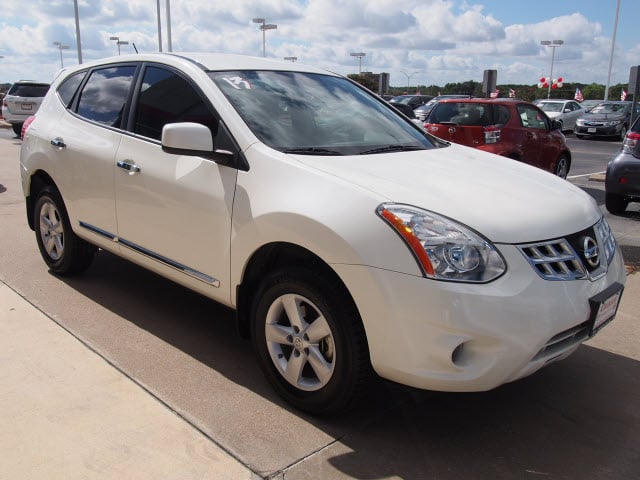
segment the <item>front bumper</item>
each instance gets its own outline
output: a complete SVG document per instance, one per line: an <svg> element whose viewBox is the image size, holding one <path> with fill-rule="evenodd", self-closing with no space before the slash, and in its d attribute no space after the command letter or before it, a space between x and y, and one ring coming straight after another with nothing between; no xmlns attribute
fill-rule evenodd
<svg viewBox="0 0 640 480"><path fill-rule="evenodd" d="M362 316L368 340L372 365L378 375L393 381L422 389L446 391L485 391L530 374L549 363L568 356L588 337L591 312L589 300L617 282L624 285L625 275L622 257L618 248L606 274L597 280L549 281L539 277L516 247L509 245L498 245L508 265L507 273L495 281L487 284L466 284L436 281L399 273L362 266L333 265L351 292Z"/></svg>
<svg viewBox="0 0 640 480"><path fill-rule="evenodd" d="M574 131L575 135L592 136L620 136L622 128L622 124L611 126L580 126L576 124Z"/></svg>

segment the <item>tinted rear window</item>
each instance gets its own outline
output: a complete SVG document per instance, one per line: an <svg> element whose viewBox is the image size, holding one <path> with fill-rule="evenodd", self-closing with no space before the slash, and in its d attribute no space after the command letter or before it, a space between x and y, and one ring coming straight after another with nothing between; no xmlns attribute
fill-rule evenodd
<svg viewBox="0 0 640 480"><path fill-rule="evenodd" d="M49 85L45 84L15 84L9 89L8 95L23 97L44 97L49 89Z"/></svg>
<svg viewBox="0 0 640 480"><path fill-rule="evenodd" d="M136 67L132 66L121 66L99 69L92 72L90 77L82 90L78 104L77 113L83 117L109 126L120 127Z"/></svg>
<svg viewBox="0 0 640 480"><path fill-rule="evenodd" d="M453 103L441 102L435 106L428 120L429 123L448 123L460 125L479 126L487 126L495 124L492 105L488 104L459 102L461 103Z"/></svg>

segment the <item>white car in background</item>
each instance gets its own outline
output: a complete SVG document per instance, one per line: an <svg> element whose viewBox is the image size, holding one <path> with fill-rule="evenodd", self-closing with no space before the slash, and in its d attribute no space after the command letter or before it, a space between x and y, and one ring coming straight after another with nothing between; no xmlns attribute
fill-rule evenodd
<svg viewBox="0 0 640 480"><path fill-rule="evenodd" d="M12 125L12 129L16 135L20 136L23 123L30 116L36 113L41 103L49 88L49 84L45 83L25 80L21 80L14 83L9 89L6 95L2 100L2 115L5 120Z"/></svg>
<svg viewBox="0 0 640 480"><path fill-rule="evenodd" d="M562 125L561 130L564 131L574 131L577 119L581 117L586 111L576 100L559 100L549 99L547 100L540 100L536 102L537 106L544 111L549 118L556 120Z"/></svg>
<svg viewBox="0 0 640 480"><path fill-rule="evenodd" d="M236 310L241 333L251 337L262 369L276 391L295 407L318 415L346 410L365 397L373 372L387 379L418 388L448 391L484 391L525 376L554 361L565 358L614 318L625 280L622 255L597 203L579 188L541 169L432 137L383 100L347 78L314 67L243 56L181 53L120 56L68 68L56 79L24 137L19 161L28 220L45 263L53 273L63 276L85 272L100 249L116 254Z"/></svg>

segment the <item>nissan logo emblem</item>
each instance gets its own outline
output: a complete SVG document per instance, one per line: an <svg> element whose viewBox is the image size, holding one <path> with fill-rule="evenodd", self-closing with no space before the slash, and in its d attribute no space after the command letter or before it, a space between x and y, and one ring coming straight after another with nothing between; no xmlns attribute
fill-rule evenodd
<svg viewBox="0 0 640 480"><path fill-rule="evenodd" d="M595 268L599 266L599 249L597 244L595 240L588 236L583 238L583 253L585 260L590 267Z"/></svg>

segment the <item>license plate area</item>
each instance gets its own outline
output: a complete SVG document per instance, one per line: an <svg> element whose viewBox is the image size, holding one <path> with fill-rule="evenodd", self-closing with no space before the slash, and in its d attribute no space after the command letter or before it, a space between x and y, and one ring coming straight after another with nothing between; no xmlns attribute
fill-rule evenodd
<svg viewBox="0 0 640 480"><path fill-rule="evenodd" d="M598 130L595 128L589 128L587 129L588 133L594 133Z"/></svg>
<svg viewBox="0 0 640 480"><path fill-rule="evenodd" d="M589 300L591 309L590 322L590 337L594 335L615 317L624 288L620 283L615 283L604 291L596 295Z"/></svg>
<svg viewBox="0 0 640 480"><path fill-rule="evenodd" d="M33 103L22 103L21 105L21 109L24 111L32 111L33 109Z"/></svg>

